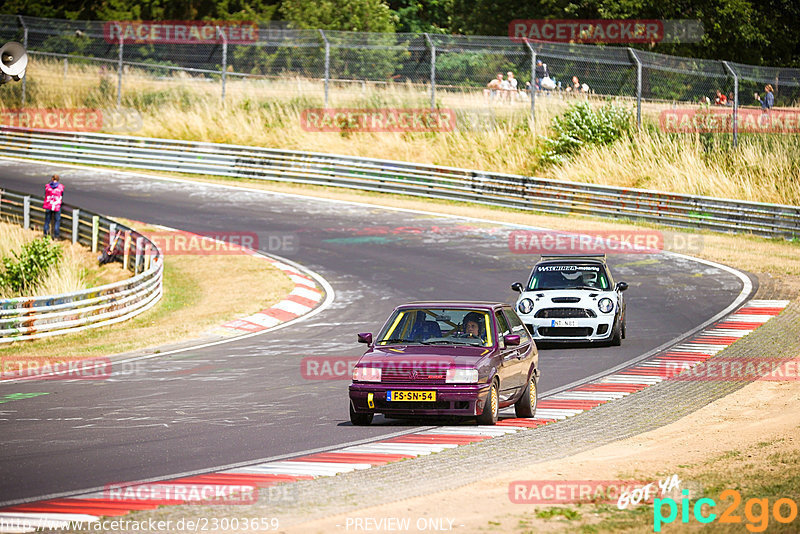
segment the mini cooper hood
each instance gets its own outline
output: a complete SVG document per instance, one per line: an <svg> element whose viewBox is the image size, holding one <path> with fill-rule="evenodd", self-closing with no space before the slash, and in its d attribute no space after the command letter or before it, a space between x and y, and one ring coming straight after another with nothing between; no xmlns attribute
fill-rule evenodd
<svg viewBox="0 0 800 534"><path fill-rule="evenodd" d="M542 297L538 297L538 303L569 304L569 302L552 302L552 299L569 298L579 298L582 300L595 300L589 295L596 295L598 299L602 297L613 297L616 293L612 290L604 290L598 289L594 290L582 289L567 289L563 290L528 290L521 294L520 298L528 298L536 302L539 294L545 295Z"/></svg>
<svg viewBox="0 0 800 534"><path fill-rule="evenodd" d="M401 367L416 368L423 367L440 368L472 366L481 358L492 353L495 350L491 347L477 347L462 345L455 346L439 345L392 345L374 347L366 352L359 361L359 365L367 364L374 367Z"/></svg>

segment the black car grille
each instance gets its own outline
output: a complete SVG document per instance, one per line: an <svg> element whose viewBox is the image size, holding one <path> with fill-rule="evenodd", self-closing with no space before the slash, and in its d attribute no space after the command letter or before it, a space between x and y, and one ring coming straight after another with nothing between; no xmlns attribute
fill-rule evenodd
<svg viewBox="0 0 800 534"><path fill-rule="evenodd" d="M593 329L590 327L538 327L537 332L543 337L588 337L592 335Z"/></svg>
<svg viewBox="0 0 800 534"><path fill-rule="evenodd" d="M382 398L376 398L374 401L376 411L387 410L438 410L461 409L465 409L469 407L469 403L465 407L463 402L441 401L424 402L388 401ZM459 406L452 406L455 404Z"/></svg>
<svg viewBox="0 0 800 534"><path fill-rule="evenodd" d="M555 297L550 300L555 303L575 303L580 302L580 297Z"/></svg>
<svg viewBox="0 0 800 534"><path fill-rule="evenodd" d="M596 317L595 312L589 309L581 308L568 308L545 308L536 312L535 317L538 318L592 318Z"/></svg>

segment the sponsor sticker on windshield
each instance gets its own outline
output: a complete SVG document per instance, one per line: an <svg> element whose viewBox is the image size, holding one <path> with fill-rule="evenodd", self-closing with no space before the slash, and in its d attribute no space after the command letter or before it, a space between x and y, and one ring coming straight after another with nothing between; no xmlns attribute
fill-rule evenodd
<svg viewBox="0 0 800 534"><path fill-rule="evenodd" d="M579 265L545 265L537 267L537 271L543 272L556 271L592 271L599 272L600 269L599 266Z"/></svg>

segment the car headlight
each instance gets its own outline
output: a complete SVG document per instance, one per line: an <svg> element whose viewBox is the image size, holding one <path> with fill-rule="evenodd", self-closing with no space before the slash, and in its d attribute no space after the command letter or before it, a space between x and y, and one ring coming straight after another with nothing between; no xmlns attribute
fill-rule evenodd
<svg viewBox="0 0 800 534"><path fill-rule="evenodd" d="M599 310L604 313L610 313L614 308L614 304L612 300L608 298L603 298L599 300L598 305Z"/></svg>
<svg viewBox="0 0 800 534"><path fill-rule="evenodd" d="M370 382L381 382L381 368L365 367L355 367L353 371L353 381Z"/></svg>
<svg viewBox="0 0 800 534"><path fill-rule="evenodd" d="M524 314L528 314L534 309L534 304L532 300L528 298L524 298L519 302L518 307L518 311Z"/></svg>
<svg viewBox="0 0 800 534"><path fill-rule="evenodd" d="M478 383L478 370L471 368L451 368L447 370L446 377L446 383Z"/></svg>

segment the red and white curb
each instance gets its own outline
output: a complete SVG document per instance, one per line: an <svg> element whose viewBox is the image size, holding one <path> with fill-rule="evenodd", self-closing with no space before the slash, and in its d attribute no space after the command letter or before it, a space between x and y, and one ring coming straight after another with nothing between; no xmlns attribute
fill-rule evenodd
<svg viewBox="0 0 800 534"><path fill-rule="evenodd" d="M162 505L182 504L194 500L189 489L210 488L224 494L233 486L239 490L270 488L279 484L345 473L439 452L456 447L526 430L570 417L610 401L621 398L668 379L660 370L665 364L696 365L712 357L780 313L790 302L783 300L751 300L737 311L666 351L625 369L556 394L539 401L535 419L505 418L494 426L444 426L334 450L306 455L288 460L273 461L206 474L185 477L154 483L174 488L166 499L163 494L134 499L116 499L102 493L86 494L79 497L56 499L12 506L0 510L0 532L32 532L47 521L51 529L77 521L93 522L102 517L123 516L133 511L153 509ZM186 491L174 491L175 487L186 487ZM16 529L9 529L6 525L15 525ZM290 276L305 277L299 273Z"/></svg>
<svg viewBox="0 0 800 534"><path fill-rule="evenodd" d="M224 337L238 336L243 334L261 332L275 327L290 320L296 319L309 313L321 305L324 300L325 293L311 277L306 274L297 266L289 264L287 260L276 259L254 250L237 244L226 243L211 237L160 225L148 224L161 230L195 236L199 239L210 240L226 246L231 249L241 250L245 254L268 262L271 266L285 274L295 285L292 290L283 300L268 308L249 316L229 321L212 329L207 333ZM149 223L139 223L145 225Z"/></svg>
<svg viewBox="0 0 800 534"><path fill-rule="evenodd" d="M324 298L324 293L317 286L316 282L308 276L300 272L298 268L288 264L254 252L253 256L270 262L271 266L281 271L290 278L295 285L291 292L282 300L276 304L255 314L228 322L211 331L224 336L237 335L244 333L251 333L264 331L283 323L297 318L310 312L320 305Z"/></svg>

